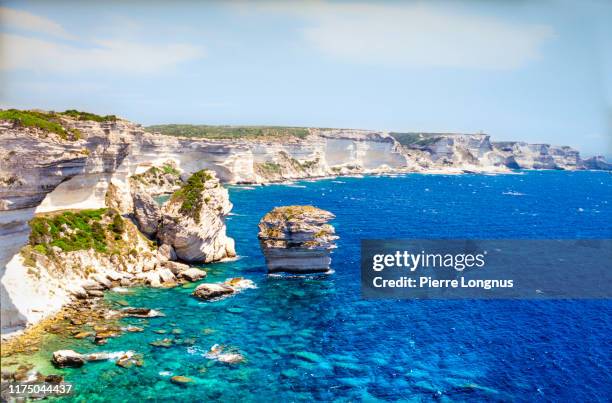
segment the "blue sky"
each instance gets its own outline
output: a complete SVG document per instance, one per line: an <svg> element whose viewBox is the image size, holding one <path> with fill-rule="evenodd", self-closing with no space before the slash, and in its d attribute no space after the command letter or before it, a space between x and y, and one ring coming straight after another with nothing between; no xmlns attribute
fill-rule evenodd
<svg viewBox="0 0 612 403"><path fill-rule="evenodd" d="M145 124L170 123L247 124L341 127L404 131L485 132L502 141L511 139L573 145L587 154L612 154L612 3L604 1L472 1L382 2L140 2L0 1L0 106L60 110L71 108L114 114Z"/></svg>

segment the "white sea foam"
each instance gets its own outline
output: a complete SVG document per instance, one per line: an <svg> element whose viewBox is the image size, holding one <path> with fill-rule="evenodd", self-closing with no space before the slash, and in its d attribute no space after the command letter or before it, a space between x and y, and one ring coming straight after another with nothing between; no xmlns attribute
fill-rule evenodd
<svg viewBox="0 0 612 403"><path fill-rule="evenodd" d="M238 255L234 257L227 257L220 260L217 262L232 262L237 261L243 258L243 256L239 255Z"/></svg>

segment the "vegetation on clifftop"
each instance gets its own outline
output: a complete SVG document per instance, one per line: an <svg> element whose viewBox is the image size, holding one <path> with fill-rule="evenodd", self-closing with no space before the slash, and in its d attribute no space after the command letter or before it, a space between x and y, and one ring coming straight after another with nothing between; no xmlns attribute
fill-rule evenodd
<svg viewBox="0 0 612 403"><path fill-rule="evenodd" d="M168 180L168 178L162 178L166 175L171 175L171 180L180 181L180 172L177 168L174 162L168 161L159 167L154 166L143 172L139 174L130 177L134 180L140 182L144 184L149 184L153 183L158 185L162 185L164 180Z"/></svg>
<svg viewBox="0 0 612 403"><path fill-rule="evenodd" d="M216 139L265 139L269 138L273 139L284 138L297 138L304 139L308 134L308 129L300 127L264 126L222 126L200 125L172 124L166 125L156 125L147 127L146 129L153 132L158 132L164 135Z"/></svg>
<svg viewBox="0 0 612 403"><path fill-rule="evenodd" d="M69 116L75 119L83 121L92 121L101 122L116 121L117 119L116 115L98 115L90 112L80 111L72 109L73 110L67 110L58 114Z"/></svg>
<svg viewBox="0 0 612 403"><path fill-rule="evenodd" d="M101 208L93 210L69 211L35 217L30 222L31 231L29 242L34 251L47 255L52 253L52 247L58 247L65 252L92 249L102 253L111 253L115 243L121 240L125 229L125 222L119 213L112 209Z"/></svg>
<svg viewBox="0 0 612 403"><path fill-rule="evenodd" d="M390 133L390 135L396 139L401 145L408 146L427 146L433 144L439 140L442 136L441 134L431 133Z"/></svg>
<svg viewBox="0 0 612 403"><path fill-rule="evenodd" d="M193 218L196 223L200 224L200 213L203 205L206 201L202 195L205 189L205 183L213 178L209 170L201 170L193 174L180 189L173 194L171 199L182 202L179 212L184 215Z"/></svg>
<svg viewBox="0 0 612 403"><path fill-rule="evenodd" d="M81 133L77 129L65 128L60 122L56 115L52 113L33 111L22 111L14 109L0 110L0 120L7 120L24 127L31 127L40 129L46 132L54 133L64 140L77 140L81 138Z"/></svg>
<svg viewBox="0 0 612 403"><path fill-rule="evenodd" d="M25 127L37 128L49 133L54 133L64 140L78 140L82 137L82 133L76 128L65 127L62 123L61 117L68 117L79 120L89 120L99 122L112 121L116 121L116 116L112 115L101 116L92 113L73 110L68 110L64 112L51 112L28 110L7 109L9 110L0 110L0 120L6 120L18 125Z"/></svg>
<svg viewBox="0 0 612 403"><path fill-rule="evenodd" d="M267 161L269 162L259 163L254 163L255 169L259 174L265 176L265 177L280 174L281 172L281 166L277 163L271 162Z"/></svg>
<svg viewBox="0 0 612 403"><path fill-rule="evenodd" d="M333 215L326 211L310 205L290 205L286 206L276 207L264 216L263 221L274 221L279 220L290 221L296 219L301 219L305 216L326 216L333 217Z"/></svg>

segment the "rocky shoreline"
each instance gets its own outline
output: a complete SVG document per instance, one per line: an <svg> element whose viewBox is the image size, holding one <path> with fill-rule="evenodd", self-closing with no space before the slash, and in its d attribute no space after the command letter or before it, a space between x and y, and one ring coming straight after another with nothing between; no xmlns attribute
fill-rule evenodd
<svg viewBox="0 0 612 403"><path fill-rule="evenodd" d="M37 353L43 342L43 338L50 335L66 339L81 340L89 340L92 345L102 346L106 344L108 339L121 337L123 334L141 332L149 325L146 321L153 318L166 316L163 312L144 307L130 307L122 298L111 302L103 298L105 292L130 293L129 289L122 286L146 286L140 279L127 285L120 279L111 280L99 282L95 287L86 287L87 291L96 290L101 294L85 295L72 301L63 307L60 312L50 316L29 327L19 334L2 341L1 357L3 362L2 382L34 381L55 383L63 381L63 375L55 373L42 374L34 364L28 364L23 358ZM49 359L55 368L80 367L91 361L111 360L120 367L142 366L146 358L143 354L133 351L120 351L85 353L65 349L54 351ZM229 296L250 288L257 288L252 281L242 278L231 278L223 283L201 283L193 293L193 297L213 302L221 297ZM198 281L206 277L206 271L176 262L169 261L168 269L176 273L176 282L162 284L161 287L175 287L189 282ZM222 352L223 346L213 346L206 357L228 364L241 363L245 359L239 354L228 352ZM177 343L190 345L190 339L178 340L165 337L150 343L154 347L167 348ZM223 288L223 295L203 294L202 289L214 290L216 285ZM125 318L138 318L139 325L125 325L120 321ZM170 333L180 336L181 330L176 328ZM154 332L162 334L167 331L157 330Z"/></svg>
<svg viewBox="0 0 612 403"><path fill-rule="evenodd" d="M235 256L233 239L227 237L224 218L232 208L226 189L222 187L213 171L199 171L183 180L180 171L167 162L158 167L153 167L130 180L133 184L131 198L121 198L114 192L104 197L109 207L97 209L73 210L38 214L28 223L31 228L27 244L14 256L3 271L2 279L3 291L3 331L8 327L34 323L59 310L71 300L102 297L103 291L114 286L124 287L141 284L156 287L174 286L181 281L194 281L205 277L204 272L180 262L185 261L204 263L212 262ZM151 196L176 188L164 205L158 206ZM120 215L119 208L125 212Z"/></svg>

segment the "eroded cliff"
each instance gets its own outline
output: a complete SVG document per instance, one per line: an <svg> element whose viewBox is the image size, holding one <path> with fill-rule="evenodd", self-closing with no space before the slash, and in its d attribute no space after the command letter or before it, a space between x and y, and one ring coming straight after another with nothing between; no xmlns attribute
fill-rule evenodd
<svg viewBox="0 0 612 403"><path fill-rule="evenodd" d="M327 222L334 218L333 213L311 206L283 206L275 208L264 216L259 223L259 232L258 236L269 272L309 273L326 272L330 270L331 258L331 253L335 246L336 235L334 227Z"/></svg>
<svg viewBox="0 0 612 403"><path fill-rule="evenodd" d="M601 159L583 161L577 152L569 147L491 142L488 135L405 134L343 129L298 129L299 135L280 138L224 139L174 137L148 132L141 126L114 116L100 116L74 111L62 113L3 111L0 121L0 267L3 325L21 323L39 309L19 298L17 278L25 272L14 271L25 266L20 251L29 242L30 230L28 223L35 215L60 211L111 208L125 217L133 216L140 229L151 239L164 238L166 257L174 253L169 247L173 244L180 259L210 261L233 255L231 242L225 233L223 217L231 207L226 193L218 183L260 183L337 175L398 172L500 172L515 168L538 169L609 169L610 165ZM195 217L186 218L181 211L184 202L178 197L160 208L151 197L156 194L176 191L191 174L209 169L217 177L204 185L211 200L200 207L200 219L212 223L208 230L197 229ZM77 259L60 253L90 253L54 250L67 261ZM41 282L33 273L27 287L34 287ZM42 302L54 290L46 290L36 297ZM140 235L134 245L148 240Z"/></svg>
<svg viewBox="0 0 612 403"><path fill-rule="evenodd" d="M226 235L225 216L230 212L232 205L229 200L228 191L219 182L214 172L209 170L195 172L180 189L173 193L168 201L161 207L161 220L157 232L157 236L161 243L169 245L173 247L179 259L190 262L202 262L206 263L236 256L234 248L234 241Z"/></svg>

